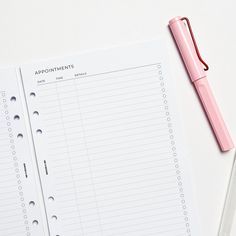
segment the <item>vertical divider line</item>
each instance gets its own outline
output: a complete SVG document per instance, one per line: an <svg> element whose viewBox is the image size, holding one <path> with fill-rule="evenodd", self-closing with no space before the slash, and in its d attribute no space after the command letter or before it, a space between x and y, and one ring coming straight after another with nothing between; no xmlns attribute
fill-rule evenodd
<svg viewBox="0 0 236 236"><path fill-rule="evenodd" d="M51 235L50 232L49 224L48 215L46 207L45 195L43 189L42 184L42 180L40 175L39 166L37 158L36 149L34 140L32 127L31 122L29 110L29 108L26 97L26 92L24 84L23 79L21 68L19 68L21 81L22 86L23 90L24 98L25 98L25 102L27 113L28 118L29 122L30 132L33 145L34 157L35 162L36 160L36 165L37 169L39 182L42 195L42 197L44 209L45 214L46 218L47 228L48 234L49 236Z"/></svg>
<svg viewBox="0 0 236 236"><path fill-rule="evenodd" d="M72 166L71 159L68 146L68 140L67 135L65 130L64 119L62 110L61 99L58 90L58 86L56 82L55 87L56 91L56 95L58 100L60 112L60 116L62 123L63 130L64 136L65 137L64 140L66 144L66 152L68 157L69 163L70 172L73 183L73 187L76 205L76 210L78 214L79 218L79 222L81 227L81 231L84 236L84 232L83 223L81 217L78 201L78 194L76 188Z"/></svg>

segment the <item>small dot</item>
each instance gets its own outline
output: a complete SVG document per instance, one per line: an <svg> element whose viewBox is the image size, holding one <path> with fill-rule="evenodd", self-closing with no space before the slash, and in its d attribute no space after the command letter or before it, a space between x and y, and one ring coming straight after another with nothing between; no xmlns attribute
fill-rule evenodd
<svg viewBox="0 0 236 236"><path fill-rule="evenodd" d="M35 220L31 223L35 226L36 226L40 223L36 220Z"/></svg>
<svg viewBox="0 0 236 236"><path fill-rule="evenodd" d="M39 113L38 111L34 111L33 114L33 115L37 115L38 117Z"/></svg>
<svg viewBox="0 0 236 236"><path fill-rule="evenodd" d="M30 207L34 207L35 206L35 202L34 201L30 201L29 204Z"/></svg>
<svg viewBox="0 0 236 236"><path fill-rule="evenodd" d="M33 92L31 92L30 95L31 97L35 97L37 95Z"/></svg>
<svg viewBox="0 0 236 236"><path fill-rule="evenodd" d="M14 96L13 95L10 99L10 101L15 102L16 101L16 97Z"/></svg>
<svg viewBox="0 0 236 236"><path fill-rule="evenodd" d="M42 130L40 129L39 129L35 132L38 134L42 134Z"/></svg>
<svg viewBox="0 0 236 236"><path fill-rule="evenodd" d="M15 115L14 118L14 120L20 120L20 119L19 115Z"/></svg>
<svg viewBox="0 0 236 236"><path fill-rule="evenodd" d="M52 220L56 221L57 220L57 216L55 215L54 215L50 218L52 218Z"/></svg>

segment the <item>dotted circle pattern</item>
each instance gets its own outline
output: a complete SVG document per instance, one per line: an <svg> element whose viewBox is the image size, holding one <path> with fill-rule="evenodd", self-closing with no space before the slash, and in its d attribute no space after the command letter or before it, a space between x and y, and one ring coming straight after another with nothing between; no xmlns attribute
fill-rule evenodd
<svg viewBox="0 0 236 236"><path fill-rule="evenodd" d="M15 148L15 144L12 130L11 125L10 117L9 114L7 101L6 94L5 92L1 92L1 97L3 108L5 118L6 122L9 139L11 156L13 163L14 170L17 184L17 188L20 202L23 220L24 222L26 232L26 236L30 236L31 235L29 231L30 230L29 225L29 223L27 217L27 213L26 209L24 196L22 186L20 173L18 159Z"/></svg>
<svg viewBox="0 0 236 236"><path fill-rule="evenodd" d="M164 80L161 63L157 64L158 74L159 81L161 89L162 97L165 113L166 120L168 123L168 128L170 141L170 145L173 159L173 163L175 167L176 171L176 178L179 189L179 191L180 203L183 210L183 216L185 223L186 228L186 232L188 236L192 236L191 235L189 220L186 204L185 199L181 178L181 173L179 169L179 165L177 156L178 156L176 148L175 138L173 134L173 130L171 118L168 105L167 96L164 85Z"/></svg>

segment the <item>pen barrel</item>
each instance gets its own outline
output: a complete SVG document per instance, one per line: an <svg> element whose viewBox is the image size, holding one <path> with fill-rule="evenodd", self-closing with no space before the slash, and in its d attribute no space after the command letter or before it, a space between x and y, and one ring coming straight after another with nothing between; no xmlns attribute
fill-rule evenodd
<svg viewBox="0 0 236 236"><path fill-rule="evenodd" d="M233 148L234 146L233 142L230 136L227 128L225 124L220 111L217 105L209 85L207 80L205 76L204 78L194 81L194 84L197 91L202 104L204 108L210 123L215 134L217 140L220 146L222 151L227 151Z"/></svg>
<svg viewBox="0 0 236 236"><path fill-rule="evenodd" d="M169 21L169 26L174 38L178 48L186 67L190 77L192 81L193 82L197 80L206 76L203 66L199 59L190 34L185 24L181 19L181 17L176 17Z"/></svg>

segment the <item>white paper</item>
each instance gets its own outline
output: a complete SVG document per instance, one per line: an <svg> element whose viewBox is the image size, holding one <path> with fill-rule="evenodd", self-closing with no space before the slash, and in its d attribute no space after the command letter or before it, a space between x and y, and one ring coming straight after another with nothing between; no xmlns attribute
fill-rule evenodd
<svg viewBox="0 0 236 236"><path fill-rule="evenodd" d="M173 91L162 43L158 41L150 42L95 52L23 66L21 69L29 111L38 163L44 192L51 235L121 236L153 235L170 236L199 236L197 229L191 197L191 188L185 175L186 167L182 150L182 141L178 131L178 122L174 107Z"/></svg>
<svg viewBox="0 0 236 236"><path fill-rule="evenodd" d="M20 93L20 86L17 84L22 82L17 79L17 74L15 69L4 69L0 71L0 235L7 236L28 236L32 235L39 236L45 235L46 228L43 224L43 217L44 210L40 202L41 190L39 192L39 180L35 175L35 160L30 150L29 143L26 130L24 117L22 103L24 102Z"/></svg>

